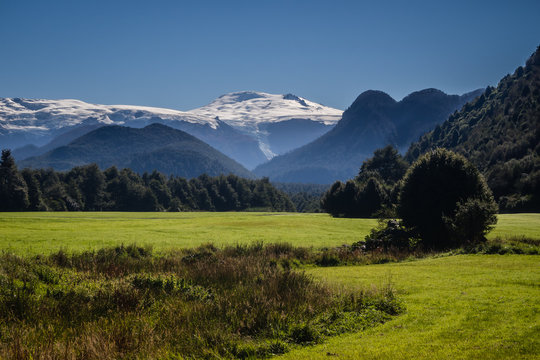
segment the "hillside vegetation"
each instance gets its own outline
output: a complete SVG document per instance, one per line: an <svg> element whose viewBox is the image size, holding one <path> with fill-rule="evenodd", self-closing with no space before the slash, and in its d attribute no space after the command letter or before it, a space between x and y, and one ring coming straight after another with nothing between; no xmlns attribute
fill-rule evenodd
<svg viewBox="0 0 540 360"><path fill-rule="evenodd" d="M485 176L498 202L501 211L540 211L540 47L527 61L525 67L518 67L513 75L508 75L501 80L496 88L489 87L480 97L464 106L460 111L453 114L444 123L425 135L417 142L412 144L406 155L407 160L412 161L424 153L438 147L450 149L463 155L477 166Z"/></svg>

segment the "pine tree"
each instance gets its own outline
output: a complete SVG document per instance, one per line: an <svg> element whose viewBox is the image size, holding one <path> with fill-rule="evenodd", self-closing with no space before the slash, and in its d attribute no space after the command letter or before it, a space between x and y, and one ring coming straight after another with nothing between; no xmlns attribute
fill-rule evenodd
<svg viewBox="0 0 540 360"><path fill-rule="evenodd" d="M27 185L18 171L13 157L10 150L3 149L0 164L0 211L22 211L27 209L29 205Z"/></svg>

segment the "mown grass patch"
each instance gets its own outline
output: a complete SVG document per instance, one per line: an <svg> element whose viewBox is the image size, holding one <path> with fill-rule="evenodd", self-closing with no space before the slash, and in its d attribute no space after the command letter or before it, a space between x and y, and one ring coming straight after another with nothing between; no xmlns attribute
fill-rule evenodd
<svg viewBox="0 0 540 360"><path fill-rule="evenodd" d="M406 313L382 325L362 333L345 335L314 347L292 351L283 359L327 359L331 358L346 359L538 359L540 345L540 257L525 255L459 255L421 259L416 261L376 265L321 268L313 268L308 272L327 282L351 288L391 282L403 299L406 309Z"/></svg>

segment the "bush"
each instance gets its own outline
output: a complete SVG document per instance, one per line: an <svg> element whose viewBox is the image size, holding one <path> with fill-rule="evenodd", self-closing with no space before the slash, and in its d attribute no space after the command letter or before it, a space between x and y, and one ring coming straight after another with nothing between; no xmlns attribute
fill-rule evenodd
<svg viewBox="0 0 540 360"><path fill-rule="evenodd" d="M493 227L497 220L496 216L497 208L496 204L493 202L482 201L478 199L468 199L467 201L458 203L454 218L445 218L445 220L449 229L455 236L471 243L477 243L485 240L485 236Z"/></svg>
<svg viewBox="0 0 540 360"><path fill-rule="evenodd" d="M463 157L445 149L437 149L424 155L409 168L403 180L397 211L402 220L404 226L411 229L421 240L423 247L431 249L444 249L458 247L464 244L482 240L484 236L496 222L495 216L497 209L492 193L483 177L475 167Z"/></svg>
<svg viewBox="0 0 540 360"><path fill-rule="evenodd" d="M384 225L371 230L370 234L365 237L364 250L369 251L380 249L387 251L391 249L404 250L408 250L414 245L411 239L411 232L407 229L397 220L392 219L382 223Z"/></svg>

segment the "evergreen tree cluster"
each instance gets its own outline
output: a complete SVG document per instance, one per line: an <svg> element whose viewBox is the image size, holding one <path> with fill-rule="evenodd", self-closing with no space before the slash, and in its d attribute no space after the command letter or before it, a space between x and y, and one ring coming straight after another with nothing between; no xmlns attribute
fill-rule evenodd
<svg viewBox="0 0 540 360"><path fill-rule="evenodd" d="M328 189L330 185L314 184L292 183L287 183L271 182L276 188L285 192L289 197L295 206L297 212L308 213L319 213L323 212L321 205L321 199Z"/></svg>
<svg viewBox="0 0 540 360"><path fill-rule="evenodd" d="M411 163L422 154L439 147L446 148L463 155L484 174L502 212L540 211L540 46L527 62L525 67L518 67L513 75L508 75L501 80L496 88L488 87L484 94L475 100L467 104L459 111L450 116L448 120L420 138L419 142L413 143L405 156Z"/></svg>
<svg viewBox="0 0 540 360"><path fill-rule="evenodd" d="M234 175L223 175L212 177L204 175L189 180L181 177L167 176L156 171L140 175L129 169L121 169L111 167L103 171L95 164L76 167L66 172L58 172L52 169L28 169L18 170L10 150L3 150L0 165L0 211L181 211L239 211L244 210L279 211L295 211L294 205L286 194L274 188L267 178L256 180L245 179Z"/></svg>
<svg viewBox="0 0 540 360"><path fill-rule="evenodd" d="M374 156L364 161L356 178L349 180L345 183L338 181L334 183L321 199L321 208L335 217L374 217L386 210L390 210L397 199L398 183L407 170L408 164L401 156L396 149L389 145L374 152Z"/></svg>

